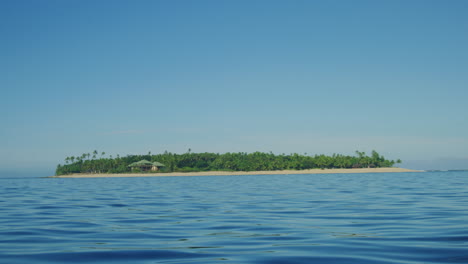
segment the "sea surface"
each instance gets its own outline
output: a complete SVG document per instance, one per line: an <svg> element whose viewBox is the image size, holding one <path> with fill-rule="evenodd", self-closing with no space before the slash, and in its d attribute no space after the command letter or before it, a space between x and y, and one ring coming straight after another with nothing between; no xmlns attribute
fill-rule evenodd
<svg viewBox="0 0 468 264"><path fill-rule="evenodd" d="M448 172L353 174L230 176L125 178L66 179L5 177L0 179L0 263L204 263L358 263L403 263L407 264L438 263L468 263L468 172Z"/></svg>

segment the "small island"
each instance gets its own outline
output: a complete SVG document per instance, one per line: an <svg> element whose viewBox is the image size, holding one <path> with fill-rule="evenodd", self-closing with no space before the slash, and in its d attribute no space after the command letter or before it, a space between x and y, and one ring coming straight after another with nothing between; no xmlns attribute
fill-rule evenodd
<svg viewBox="0 0 468 264"><path fill-rule="evenodd" d="M364 152L356 151L354 156L337 154L329 156L321 154L312 156L305 154L277 154L259 152L247 153L243 152L235 153L194 153L189 149L187 153L179 154L167 152L160 154L133 155L121 156L120 155L105 157L106 152L100 152L85 153L76 157L72 156L65 158L65 164L57 166L55 177L133 177L156 176L198 176L221 175L233 175L298 174L335 173L394 172L408 172L413 170L392 167L401 162L400 158L396 161L387 159L374 150L369 156Z"/></svg>

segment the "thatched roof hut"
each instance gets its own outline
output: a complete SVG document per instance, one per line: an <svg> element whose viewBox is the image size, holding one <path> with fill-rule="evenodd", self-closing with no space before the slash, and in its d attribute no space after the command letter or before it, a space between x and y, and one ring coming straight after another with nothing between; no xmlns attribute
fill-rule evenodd
<svg viewBox="0 0 468 264"><path fill-rule="evenodd" d="M153 165L159 167L165 167L165 165L159 162L153 162Z"/></svg>
<svg viewBox="0 0 468 264"><path fill-rule="evenodd" d="M138 168L144 171L150 171L148 170L155 171L156 171L160 169L161 167L165 167L165 165L159 162L151 162L146 160L142 160L140 161L129 164L128 167L131 167L133 171L133 169Z"/></svg>

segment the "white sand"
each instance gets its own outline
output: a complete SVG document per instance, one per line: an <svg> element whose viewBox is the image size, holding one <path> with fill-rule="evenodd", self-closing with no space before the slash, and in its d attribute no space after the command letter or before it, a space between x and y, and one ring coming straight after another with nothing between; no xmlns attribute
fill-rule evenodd
<svg viewBox="0 0 468 264"><path fill-rule="evenodd" d="M52 176L49 178L90 178L113 177L157 177L180 176L223 176L246 175L276 175L299 174L322 174L345 173L385 173L408 172L419 172L421 171L393 167L391 168L369 168L347 169L328 169L292 170L270 171L238 171L234 172L228 171L219 171L197 172L190 172L182 173L184 172L161 173L139 173L117 174L76 174L56 176Z"/></svg>

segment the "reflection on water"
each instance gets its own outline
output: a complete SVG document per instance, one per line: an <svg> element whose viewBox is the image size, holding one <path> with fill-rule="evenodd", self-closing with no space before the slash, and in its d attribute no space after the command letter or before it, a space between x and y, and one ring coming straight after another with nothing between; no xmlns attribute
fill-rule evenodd
<svg viewBox="0 0 468 264"><path fill-rule="evenodd" d="M132 263L407 263L468 263L468 172L432 172L424 173L235 176L203 177L119 178L76 179L0 178L0 263L107 263L111 262Z"/></svg>

